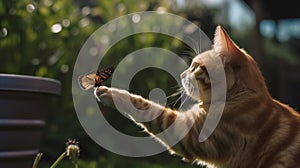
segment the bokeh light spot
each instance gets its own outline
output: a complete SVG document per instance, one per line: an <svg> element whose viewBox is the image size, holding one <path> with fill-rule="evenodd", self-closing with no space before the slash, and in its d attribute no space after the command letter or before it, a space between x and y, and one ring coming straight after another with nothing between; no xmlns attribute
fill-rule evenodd
<svg viewBox="0 0 300 168"><path fill-rule="evenodd" d="M132 17L132 21L135 23L136 23L140 22L141 18L140 15L136 14L135 13Z"/></svg>
<svg viewBox="0 0 300 168"><path fill-rule="evenodd" d="M26 10L30 13L31 13L35 10L35 6L33 4L29 4L26 6Z"/></svg>
<svg viewBox="0 0 300 168"><path fill-rule="evenodd" d="M62 28L61 24L58 23L51 26L51 31L54 33L59 33L62 29Z"/></svg>

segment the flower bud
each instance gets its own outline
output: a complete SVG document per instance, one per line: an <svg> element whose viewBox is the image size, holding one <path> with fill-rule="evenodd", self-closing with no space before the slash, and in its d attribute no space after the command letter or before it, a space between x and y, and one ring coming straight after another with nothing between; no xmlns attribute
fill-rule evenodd
<svg viewBox="0 0 300 168"><path fill-rule="evenodd" d="M74 139L75 140L68 140L66 143L66 154L69 158L70 159L75 163L76 163L79 157L80 153L79 142Z"/></svg>

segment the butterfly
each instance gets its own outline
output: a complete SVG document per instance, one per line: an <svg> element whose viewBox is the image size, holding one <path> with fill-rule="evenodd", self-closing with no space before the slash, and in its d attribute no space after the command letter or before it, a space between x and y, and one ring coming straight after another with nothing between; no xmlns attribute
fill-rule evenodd
<svg viewBox="0 0 300 168"><path fill-rule="evenodd" d="M81 89L85 90L92 89L90 88L101 86L103 82L104 82L111 76L114 71L114 67L111 66L111 67L106 68L102 70L95 72L88 73L84 75L79 76L79 85Z"/></svg>

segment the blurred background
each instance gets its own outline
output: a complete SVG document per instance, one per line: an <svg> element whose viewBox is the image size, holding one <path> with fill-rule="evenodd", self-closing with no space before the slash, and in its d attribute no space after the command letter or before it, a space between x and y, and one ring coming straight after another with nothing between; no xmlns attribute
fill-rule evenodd
<svg viewBox="0 0 300 168"><path fill-rule="evenodd" d="M258 63L266 79L267 84L273 97L287 103L300 111L300 14L296 8L296 1L290 0L281 1L261 0L156 0L113 0L109 1L99 0L10 0L0 2L0 73L23 74L54 78L62 82L62 94L52 111L47 115L47 123L41 146L41 151L44 155L40 167L48 167L64 150L67 139L75 139L79 141L81 149L81 154L79 163L80 167L91 168L99 167L108 168L141 167L157 168L162 167L184 167L189 168L198 166L185 163L176 156L170 156L167 152L154 156L142 158L131 158L118 155L105 150L88 137L78 121L73 105L71 89L72 73L73 67L80 49L89 36L97 29L111 20L128 13L143 11L149 11L170 12L181 16L197 24L212 40L215 28L219 23L225 28L235 42L251 54ZM116 44L108 53L110 60L105 60L104 64L115 64L128 54L140 48L155 46L167 49L183 57L187 62L191 61L190 55L185 54L187 49L180 41L165 36L146 33L129 37ZM167 95L175 92L177 88L171 88L170 84L176 85L176 81L166 73L157 69L146 69L137 74L130 85L131 90L147 97L149 90L158 87L164 89ZM112 125L119 130L128 134L136 136L143 136L135 125L117 112L112 112L112 109L104 108L105 115ZM73 167L70 161L66 160L58 167Z"/></svg>

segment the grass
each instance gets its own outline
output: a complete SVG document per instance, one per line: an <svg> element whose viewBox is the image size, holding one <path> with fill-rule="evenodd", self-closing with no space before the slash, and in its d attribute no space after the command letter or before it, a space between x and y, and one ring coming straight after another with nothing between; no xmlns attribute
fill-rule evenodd
<svg viewBox="0 0 300 168"><path fill-rule="evenodd" d="M116 154L110 153L109 152L105 154L99 155L99 157L93 160L89 160L86 158L79 158L80 151L78 142L74 140L69 140L66 144L66 150L58 157L54 163L46 162L42 161L40 164L39 162L42 158L42 154L38 153L32 168L206 168L199 165L193 165L189 163L183 162L179 156L171 155L167 152L162 153L155 156L137 158L121 156Z"/></svg>

